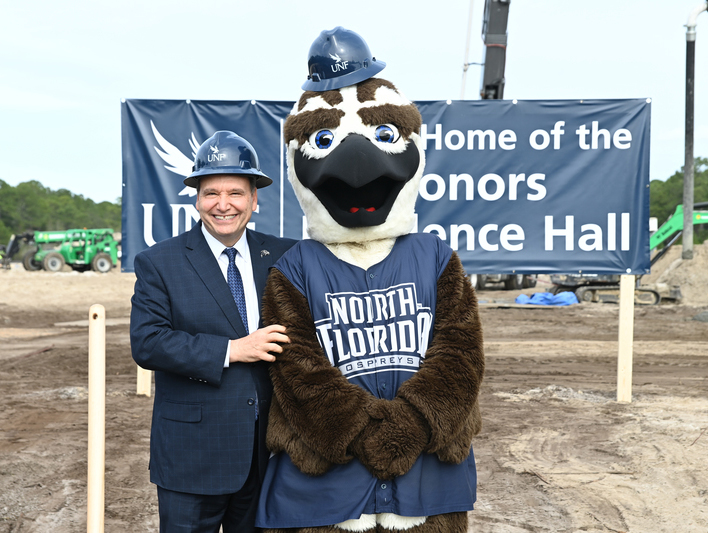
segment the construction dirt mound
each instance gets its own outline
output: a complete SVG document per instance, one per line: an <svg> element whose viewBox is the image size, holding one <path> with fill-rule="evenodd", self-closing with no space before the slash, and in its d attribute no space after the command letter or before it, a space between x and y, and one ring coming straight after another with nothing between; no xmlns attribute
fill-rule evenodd
<svg viewBox="0 0 708 533"><path fill-rule="evenodd" d="M708 242L698 245L694 245L692 260L682 260L682 246L673 246L652 266L650 275L646 275L641 278L641 284L665 284L670 287L675 286L681 287L682 303L686 305L708 305Z"/></svg>

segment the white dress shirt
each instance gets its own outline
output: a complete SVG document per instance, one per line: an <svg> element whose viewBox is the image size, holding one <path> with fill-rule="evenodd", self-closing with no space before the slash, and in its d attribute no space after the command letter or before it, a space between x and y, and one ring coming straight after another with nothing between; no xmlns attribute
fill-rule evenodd
<svg viewBox="0 0 708 533"><path fill-rule="evenodd" d="M242 279L247 312L248 324L244 324L248 333L257 331L260 319L260 308L253 274L250 251L245 230L243 234L234 247L237 251L235 262ZM208 232L204 225L202 225L202 232L206 240L220 267L225 280L227 280L228 256L224 253L225 245ZM228 344L224 367L229 367L230 343Z"/></svg>

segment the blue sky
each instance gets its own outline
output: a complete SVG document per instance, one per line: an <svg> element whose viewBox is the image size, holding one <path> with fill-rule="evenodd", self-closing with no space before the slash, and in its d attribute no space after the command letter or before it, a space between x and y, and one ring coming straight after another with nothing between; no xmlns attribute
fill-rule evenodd
<svg viewBox="0 0 708 533"><path fill-rule="evenodd" d="M483 47L480 35L484 0L473 0L470 54L464 58L471 1L457 0L390 2L373 1L310 3L281 0L237 1L128 0L120 2L77 0L0 3L0 162L0 178L12 185L34 179L53 189L65 188L96 201L113 201L121 195L120 99L124 98L218 100L297 100L307 73L307 52L320 31L341 25L362 35L375 56L388 64L380 76L392 81L412 100L460 99L464 61L482 62ZM651 179L666 179L682 167L684 160L685 68L685 25L698 0L596 0L510 0L505 99L593 99L652 98ZM708 13L698 17L696 55L695 155L708 156ZM469 67L464 98L479 99L480 66Z"/></svg>

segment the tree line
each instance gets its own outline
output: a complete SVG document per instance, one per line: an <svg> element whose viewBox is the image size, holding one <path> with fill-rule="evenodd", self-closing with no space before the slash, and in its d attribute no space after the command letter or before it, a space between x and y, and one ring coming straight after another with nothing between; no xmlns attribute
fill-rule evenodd
<svg viewBox="0 0 708 533"><path fill-rule="evenodd" d="M121 203L120 198L113 203L105 201L97 203L92 200L73 193L66 189L52 190L37 181L26 181L14 187L0 179L0 244L8 244L11 235L37 230L56 231L77 228L111 228L117 232L121 230Z"/></svg>
<svg viewBox="0 0 708 533"><path fill-rule="evenodd" d="M67 189L51 190L37 181L27 181L13 187L0 179L0 244L7 243L11 235L33 230L55 231L76 228L111 228L118 232L121 228L121 202L120 198L113 203L105 201L98 203L81 195L74 194ZM667 181L655 180L650 181L650 216L658 218L659 226L674 213L676 206L683 203L683 170L675 172ZM694 203L708 202L708 158L699 157L695 160L694 183ZM694 226L694 243L701 243L708 239L708 224Z"/></svg>

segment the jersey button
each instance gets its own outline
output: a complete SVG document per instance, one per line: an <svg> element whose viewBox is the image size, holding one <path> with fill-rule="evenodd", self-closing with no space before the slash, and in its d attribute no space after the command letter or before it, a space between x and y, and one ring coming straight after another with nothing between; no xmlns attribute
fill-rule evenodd
<svg viewBox="0 0 708 533"><path fill-rule="evenodd" d="M253 398L249 398L247 402L249 406L253 406L255 404L255 400Z"/></svg>

